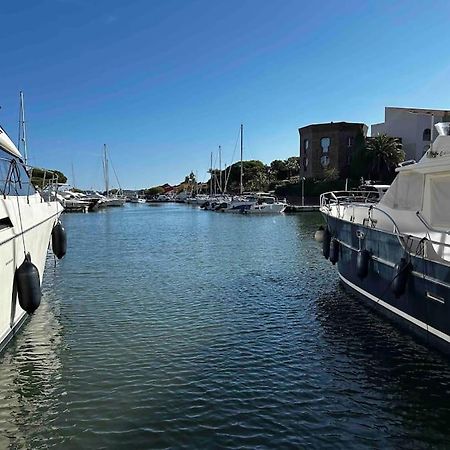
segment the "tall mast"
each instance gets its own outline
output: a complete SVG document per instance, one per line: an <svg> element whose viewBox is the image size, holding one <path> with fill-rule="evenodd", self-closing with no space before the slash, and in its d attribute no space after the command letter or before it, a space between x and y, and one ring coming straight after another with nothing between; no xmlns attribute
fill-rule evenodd
<svg viewBox="0 0 450 450"><path fill-rule="evenodd" d="M242 196L243 192L243 124L241 124L240 129L241 133L240 134L240 193Z"/></svg>
<svg viewBox="0 0 450 450"><path fill-rule="evenodd" d="M107 153L106 144L104 144L104 167L105 185L106 195L108 198L109 194L109 177L108 164Z"/></svg>
<svg viewBox="0 0 450 450"><path fill-rule="evenodd" d="M221 147L219 144L219 188L221 193L223 192L222 181L222 173L221 156Z"/></svg>
<svg viewBox="0 0 450 450"><path fill-rule="evenodd" d="M72 161L71 165L72 177L72 184L73 186L71 187L75 188L76 186L75 175L74 170L74 166Z"/></svg>
<svg viewBox="0 0 450 450"><path fill-rule="evenodd" d="M213 173L212 169L213 161L213 152L211 152L210 165L210 197L212 197L213 189Z"/></svg>
<svg viewBox="0 0 450 450"><path fill-rule="evenodd" d="M19 152L21 148L21 144L23 144L23 153L25 165L27 165L28 160L27 147L26 130L25 117L24 102L24 98L23 91L20 91L20 101L19 124L19 139L18 146Z"/></svg>

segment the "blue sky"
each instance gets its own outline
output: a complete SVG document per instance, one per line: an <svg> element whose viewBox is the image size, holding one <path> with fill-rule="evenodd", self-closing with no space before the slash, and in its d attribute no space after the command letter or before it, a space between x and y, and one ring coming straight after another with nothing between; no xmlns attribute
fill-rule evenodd
<svg viewBox="0 0 450 450"><path fill-rule="evenodd" d="M86 188L102 186L101 153L103 143L107 144L123 188L146 187L166 182L177 183L192 170L205 180L211 151L222 145L224 161L230 162L241 121L245 127L245 158L269 161L298 154L298 127L311 123L345 120L372 123L383 121L385 106L403 106L449 108L447 89L450 79L450 63L445 50L450 47L450 3L442 1L334 1L330 2L229 0L138 0L134 1L98 0L27 0L4 3L0 9L2 61L0 91L0 122L15 141L17 136L18 92L25 91L30 164L61 170L71 177L73 164L77 186Z"/></svg>

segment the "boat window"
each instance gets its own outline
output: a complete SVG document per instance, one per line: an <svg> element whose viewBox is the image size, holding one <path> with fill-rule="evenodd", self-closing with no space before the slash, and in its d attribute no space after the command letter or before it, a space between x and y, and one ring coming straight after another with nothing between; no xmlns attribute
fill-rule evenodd
<svg viewBox="0 0 450 450"><path fill-rule="evenodd" d="M0 147L0 193L3 195L20 196L27 195L31 195L36 192L31 182L29 175L26 170L24 165L20 159L7 152Z"/></svg>
<svg viewBox="0 0 450 450"><path fill-rule="evenodd" d="M425 128L423 132L423 141L431 141L431 129L429 128Z"/></svg>
<svg viewBox="0 0 450 450"><path fill-rule="evenodd" d="M403 173L399 173L398 175L383 197L381 203L391 208L400 210L417 211L422 209L424 178L423 174L412 172L407 172Z"/></svg>
<svg viewBox="0 0 450 450"><path fill-rule="evenodd" d="M430 210L430 218L429 216L430 223L433 227L449 229L450 225L450 210L448 207L448 193L450 190L450 174L448 173L441 175L428 175L429 183L429 197L427 198Z"/></svg>

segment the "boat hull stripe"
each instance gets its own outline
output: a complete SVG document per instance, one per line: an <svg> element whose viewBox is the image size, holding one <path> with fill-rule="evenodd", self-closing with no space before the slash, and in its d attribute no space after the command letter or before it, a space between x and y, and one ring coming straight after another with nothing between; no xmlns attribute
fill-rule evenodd
<svg viewBox="0 0 450 450"><path fill-rule="evenodd" d="M350 281L346 279L343 275L339 274L341 280L351 288L365 297L380 305L406 320L442 339L450 343L450 336L438 330L415 318L401 310L384 301L364 290Z"/></svg>

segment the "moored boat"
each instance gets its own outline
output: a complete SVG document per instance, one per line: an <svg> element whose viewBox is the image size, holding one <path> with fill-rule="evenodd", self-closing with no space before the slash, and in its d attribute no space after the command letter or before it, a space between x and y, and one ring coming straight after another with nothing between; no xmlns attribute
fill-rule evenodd
<svg viewBox="0 0 450 450"><path fill-rule="evenodd" d="M256 214L260 215L265 214L278 214L283 212L287 206L286 202L281 202L275 197L269 194L260 193L249 195L236 197L227 202L221 203L217 209L219 212L250 214Z"/></svg>
<svg viewBox="0 0 450 450"><path fill-rule="evenodd" d="M119 185L119 189L114 193L111 192L109 188L109 162L106 144L104 144L103 159L103 165L105 184L105 188L106 194L102 204L103 207L119 207L123 206L126 202L126 198L122 195L122 191L116 172L114 171L115 177L116 175L116 180Z"/></svg>
<svg viewBox="0 0 450 450"><path fill-rule="evenodd" d="M40 303L41 294L40 287L42 280L49 241L53 235L52 247L59 258L65 254L65 232L58 220L64 208L54 197L46 201L34 187L29 176L30 168L25 165L23 157L4 130L0 127L0 165L5 178L2 182L0 188L2 195L0 199L0 263L2 267L2 280L0 292L0 351L8 342L24 322L28 314L33 313Z"/></svg>
<svg viewBox="0 0 450 450"><path fill-rule="evenodd" d="M450 123L440 123L436 125L439 135L418 163L409 161L396 169L398 173L396 179L379 201L375 201L364 192L332 192L321 195L321 211L327 223L323 241L323 253L333 264L337 264L340 278L345 286L359 297L389 317L397 321L434 346L450 354L450 129Z"/></svg>

